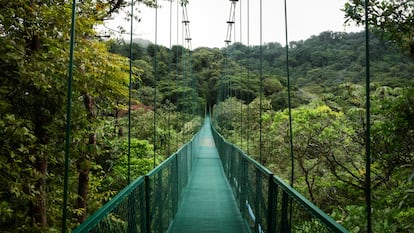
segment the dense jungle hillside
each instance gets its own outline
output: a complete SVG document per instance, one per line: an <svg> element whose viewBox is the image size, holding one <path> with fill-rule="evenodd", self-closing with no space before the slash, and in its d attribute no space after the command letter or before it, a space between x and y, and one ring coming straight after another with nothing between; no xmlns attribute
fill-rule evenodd
<svg viewBox="0 0 414 233"><path fill-rule="evenodd" d="M216 48L198 48L191 52L191 59L192 67L186 70L193 78L200 97L212 104L216 102L218 91L222 83L230 83L230 91L245 101L249 102L259 95L260 50L263 49L263 71L264 93L272 102L273 109L279 109L287 106L284 100L286 96L286 48L280 44L276 42L265 44L262 48L255 46L248 47L238 42L220 50ZM354 33L348 33L327 31L303 41L292 41L289 45L289 51L290 73L295 95L294 102L296 106L329 93L336 94L339 85L345 83L363 84L365 79L365 51L364 44L365 36L364 32ZM380 86L399 87L411 84L413 80L414 66L414 61L394 43L386 42L374 34L371 45L371 67L373 85ZM176 60L188 58L190 52L179 46L174 46L171 51L163 46L157 46L159 57L159 87L164 96L164 100L171 96L174 88L175 94L180 95L182 90L176 86L167 88L169 70L183 72L182 64L177 65ZM154 45L147 46L134 43L134 50L133 57L137 64L145 62L146 66L140 66L141 69L146 67L150 77L144 76L143 86L152 86L151 65L150 54L153 53ZM128 57L129 49L129 44L122 41L113 41L110 51ZM169 65L169 56L173 56L172 63ZM172 85L179 85L183 80L179 80ZM247 79L247 71L249 71L249 85Z"/></svg>
<svg viewBox="0 0 414 233"><path fill-rule="evenodd" d="M364 226L364 145L364 108L365 62L364 33L343 33L327 31L303 41L291 42L289 46L290 77L292 81L293 124L296 183L295 187L324 210L331 214L353 232L363 232ZM269 43L262 46L247 46L237 43L221 49L199 48L191 52L175 46L172 51L159 45L160 73L168 74L168 53L178 54L171 65L176 68L176 59L190 57L192 65L187 71L177 68L179 73L188 72L193 81L188 80L196 90L202 102L214 107L213 117L217 127L223 135L280 176L288 180L290 175L287 110L286 48L278 43ZM375 231L411 231L413 226L409 221L412 216L412 204L413 151L413 88L414 60L396 44L382 40L378 35L372 33L371 53L371 77L373 128L372 144L374 164L373 180L375 217ZM182 76L168 86L168 75L159 75L159 88L164 97L163 101L179 99L184 89ZM129 44L113 43L110 51L122 54ZM260 108L259 99L261 86L263 91L262 118L263 130L258 126ZM146 48L135 45L143 55L135 57L140 60L151 53L153 47ZM264 54L261 68L260 64L260 54ZM260 154L259 137L263 140ZM392 199L401 204L396 207Z"/></svg>
<svg viewBox="0 0 414 233"><path fill-rule="evenodd" d="M70 30L67 23L71 15L69 1L0 1L0 126L0 232L55 232L62 227L64 165L67 106L72 106L69 169L68 228L73 229L81 223L128 184L128 134L131 134L131 178L135 179L149 171L188 141L198 130L206 113L210 113L219 132L283 179L288 180L292 168L289 166L288 101L286 58L286 47L276 42L250 46L236 43L220 49L201 47L191 51L179 44L168 48L161 45L133 43L130 71L130 44L122 40L100 37L94 28L127 6L127 1L83 1L78 7L76 34L73 89L67 92ZM365 210L364 193L368 184L364 179L365 111L364 86L365 72L364 33L347 33L327 31L303 41L292 41L288 46L292 94L295 188L335 219L353 232L365 232ZM372 28L370 52L372 77L372 169L374 232L414 232L414 86L414 47L411 21L382 35ZM128 127L128 103L131 95L131 128ZM154 7L154 1L143 1L139 3ZM403 32L411 33L408 43ZM67 93L73 95L72 102L68 102ZM403 37L389 36L392 32Z"/></svg>

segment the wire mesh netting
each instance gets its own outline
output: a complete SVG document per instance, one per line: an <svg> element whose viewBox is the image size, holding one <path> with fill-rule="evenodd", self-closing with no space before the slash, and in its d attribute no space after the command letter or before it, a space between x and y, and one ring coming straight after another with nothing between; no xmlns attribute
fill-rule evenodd
<svg viewBox="0 0 414 233"><path fill-rule="evenodd" d="M252 232L267 232L271 233L278 232L348 232L344 227L339 224L294 189L286 184L267 169L251 158L233 144L229 143L212 127L213 135L219 154L223 164L224 171L231 186L243 217L248 224Z"/></svg>
<svg viewBox="0 0 414 233"><path fill-rule="evenodd" d="M232 144L225 141L216 131L212 129L215 143L223 166L223 170L236 200L242 217L252 232L349 232L296 191L284 182ZM199 153L200 145L213 142L202 141L197 134L191 141L153 170L146 175L135 180L72 232L126 232L130 233L159 232L168 232L180 205L182 194L188 183L191 172L195 163L195 155Z"/></svg>
<svg viewBox="0 0 414 233"><path fill-rule="evenodd" d="M77 228L73 230L74 233L95 232L103 233L116 232L141 233L148 232L166 232L170 226L178 209L181 195L188 182L190 174L194 161L192 154L197 151L199 141L197 133L190 142L185 145L178 151L146 175L137 179L121 191L113 198Z"/></svg>

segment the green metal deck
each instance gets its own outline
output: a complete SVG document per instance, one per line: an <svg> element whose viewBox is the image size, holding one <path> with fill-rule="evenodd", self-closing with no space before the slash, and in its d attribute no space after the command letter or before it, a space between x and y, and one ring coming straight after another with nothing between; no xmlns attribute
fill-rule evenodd
<svg viewBox="0 0 414 233"><path fill-rule="evenodd" d="M203 125L200 137L200 149L196 157L195 163L190 178L189 183L183 193L181 205L174 220L171 228L171 232L178 233L195 232L240 233L247 232L245 225L238 208L230 186L225 176L220 158L216 149L209 123Z"/></svg>

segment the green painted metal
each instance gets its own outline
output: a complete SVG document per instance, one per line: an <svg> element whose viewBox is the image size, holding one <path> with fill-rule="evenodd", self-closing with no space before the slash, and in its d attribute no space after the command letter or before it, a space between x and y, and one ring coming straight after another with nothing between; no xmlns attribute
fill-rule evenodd
<svg viewBox="0 0 414 233"><path fill-rule="evenodd" d="M332 232L343 233L348 232L345 228L336 222L329 216L291 187L267 169L251 158L234 145L228 142L212 127L213 135L217 149L222 161L224 171L231 186L243 217L251 228L251 232L265 232L269 233L282 232Z"/></svg>
<svg viewBox="0 0 414 233"><path fill-rule="evenodd" d="M187 186L194 162L193 154L198 153L199 133L189 142L146 175L137 179L121 191L113 198L77 228L73 230L74 233L97 232L126 232L130 233L141 232L166 232L170 226L181 202L181 197L185 187Z"/></svg>
<svg viewBox="0 0 414 233"><path fill-rule="evenodd" d="M158 68L158 61L157 57L158 53L158 7L155 7L155 28L154 49L154 65L153 63L154 71L154 75L153 80L154 84L153 95L154 95L153 102L153 110L154 112L153 119L153 166L155 169L156 163L157 139L157 131L156 133L157 127L157 96ZM155 0L155 6L159 6L157 0Z"/></svg>
<svg viewBox="0 0 414 233"><path fill-rule="evenodd" d="M233 193L222 168L220 159L216 150L212 136L209 120L208 117L200 133L199 143L195 143L197 151L192 151L195 158L195 162L188 186L183 193L182 202L169 232L172 233L213 233L242 233L247 232L247 228L244 223L234 198Z"/></svg>
<svg viewBox="0 0 414 233"><path fill-rule="evenodd" d="M290 72L289 51L288 30L288 23L287 6L287 2L288 1L284 0L284 4L285 26L285 38L286 60L286 73L287 77L288 93L288 103L289 125L289 146L290 150L291 166L291 171L290 184L293 188L294 182L294 162L293 141L292 117L291 90L291 83Z"/></svg>
<svg viewBox="0 0 414 233"><path fill-rule="evenodd" d="M134 12L134 0L131 0L131 14L130 21L131 19L130 30L130 35L129 56L129 71L128 102L128 174L127 178L129 184L131 181L130 161L131 153L131 129L132 131L131 122L131 115L132 95L132 79L133 73L132 69L133 63L133 54L132 50L133 44L133 32Z"/></svg>
<svg viewBox="0 0 414 233"><path fill-rule="evenodd" d="M144 178L140 177L134 181L120 192L105 205L89 218L86 221L73 231L73 233L84 232L127 232L127 228L130 232L134 232L128 225L132 226L134 221L136 223L134 228L141 228L136 232L141 232L141 229L145 229L144 221L140 220L145 219L145 215L143 215L142 210L145 210L145 191ZM132 210L135 212L131 215Z"/></svg>
<svg viewBox="0 0 414 233"><path fill-rule="evenodd" d="M64 164L64 186L63 197L62 220L62 227L61 232L65 233L67 228L67 214L68 192L69 170L70 151L71 131L71 123L72 101L72 87L73 77L74 55L75 38L76 20L76 0L73 0L72 3L71 24L70 43L70 50L68 71L67 96L67 102L66 125L65 151Z"/></svg>
<svg viewBox="0 0 414 233"><path fill-rule="evenodd" d="M130 233L169 232L264 232L269 233L284 232L333 232L344 233L348 231L291 187L267 169L251 158L234 145L224 140L211 125L207 116L203 127L191 141L143 177L138 178L129 185L76 229L73 233L88 232L126 232Z"/></svg>

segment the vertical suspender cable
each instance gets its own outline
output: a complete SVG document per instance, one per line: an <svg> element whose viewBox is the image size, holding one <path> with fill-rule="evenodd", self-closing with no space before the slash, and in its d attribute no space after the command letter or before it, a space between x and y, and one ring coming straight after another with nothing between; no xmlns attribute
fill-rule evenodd
<svg viewBox="0 0 414 233"><path fill-rule="evenodd" d="M195 82L193 73L192 56L192 52L190 49L190 56L189 61L190 71L191 85L192 93L191 91L192 102L191 111L192 117L193 119L196 114L195 111L197 106L196 104L196 100L195 96L196 96L195 86Z"/></svg>
<svg viewBox="0 0 414 233"><path fill-rule="evenodd" d="M170 0L169 25L169 44L170 52L169 50L168 77L169 77L168 82L168 89L170 92L169 99L169 103L167 104L171 105L172 103L171 94L171 86L172 72L172 67L171 69L172 63L172 52L173 54L172 47L172 2L174 1ZM170 155L171 153L171 111L172 111L170 107L168 107L168 117L167 121L168 129L168 139L169 137L167 148L167 154Z"/></svg>
<svg viewBox="0 0 414 233"><path fill-rule="evenodd" d="M243 140L243 96L242 91L243 90L239 89L240 107L240 148L242 148ZM240 43L241 45L243 40L242 35L242 24L243 26L242 19L242 1L240 0L240 17L239 15L240 21ZM243 75L243 67L241 64L240 69L240 85L242 85Z"/></svg>
<svg viewBox="0 0 414 233"><path fill-rule="evenodd" d="M247 119L246 123L247 123L246 129L247 143L247 151L246 149L247 154L249 154L250 142L250 102L251 96L249 91L248 90L247 96L247 100L249 101L247 105ZM247 46L250 51L250 0L247 0ZM248 56L247 73L247 86L250 87L250 55Z"/></svg>
<svg viewBox="0 0 414 233"><path fill-rule="evenodd" d="M184 61L183 64L183 84L184 84L188 87L187 85L191 85L186 81L189 76L191 80L191 49L192 51L191 44L191 36L189 26L190 21L188 20L187 3L185 2L182 3L183 24L182 35L183 35L182 40L183 45L185 49L185 53L184 51L182 55ZM190 110L191 104L187 102L191 96L187 95L192 93L185 92L184 94L185 104L185 110L184 121L190 120L191 119L186 117L190 115ZM187 140L186 136L191 132L189 132L188 133L184 126L184 132L187 132L187 135L183 135L185 138L185 142Z"/></svg>
<svg viewBox="0 0 414 233"><path fill-rule="evenodd" d="M157 85L158 67L157 54L158 46L157 42L158 24L158 5L157 0L155 0L155 25L154 54L154 104L153 102L154 106L153 127L153 166L155 169L156 163L156 152L157 148L156 143L157 143L156 138L156 132L157 116L156 118L157 112L157 104L156 106L157 98Z"/></svg>
<svg viewBox="0 0 414 233"><path fill-rule="evenodd" d="M293 142L293 138L292 119L292 115L291 94L291 83L290 76L289 55L289 44L288 37L287 8L287 1L285 0L284 1L285 24L285 38L286 46L285 44L286 54L286 71L287 75L288 95L288 104L289 126L289 141L290 151L291 167L291 171L290 184L293 188L294 182L294 161Z"/></svg>
<svg viewBox="0 0 414 233"><path fill-rule="evenodd" d="M179 24L179 1L177 0L176 5L176 33L177 31L176 40L176 68L177 82L178 84L179 70L179 65L178 67L179 61ZM177 102L176 100L177 108L177 113L181 111L181 109L179 109L179 95L177 95ZM177 149L179 146L179 139L180 137L178 133L177 132L176 139L176 143ZM178 114L177 116L177 120L179 118Z"/></svg>
<svg viewBox="0 0 414 233"><path fill-rule="evenodd" d="M74 56L75 34L76 12L76 0L73 0L72 3L71 27L70 42L70 46L69 65L68 70L67 93L67 104L66 127L66 134L65 153L64 176L64 182L62 220L62 228L61 232L64 233L66 232L67 224L67 211L68 195L69 165L70 151L71 129L71 122L72 100L72 93L73 71Z"/></svg>
<svg viewBox="0 0 414 233"><path fill-rule="evenodd" d="M185 10L185 5L184 1L181 6L182 10L182 35L181 42L183 49L183 51L181 55L182 63L182 74L183 72L182 78L184 90L182 95L183 101L183 117L182 115L183 123L183 127L182 134L183 144L187 141L186 134L186 129L188 125L186 123L188 118L187 116L188 110L187 97L188 97L186 92L187 82L186 83L187 77L187 56L186 58L187 53L186 40L185 41L186 35L186 26L189 21L186 17Z"/></svg>
<svg viewBox="0 0 414 233"><path fill-rule="evenodd" d="M187 63L188 79L189 77L190 84L187 83L188 87L191 87L192 90L193 84L192 55L192 45L191 41L192 41L189 24L190 23L188 15L187 5L184 5L184 9L186 21L185 28L185 39L186 47L188 50L188 54L187 59L188 57ZM189 121L191 121L192 117L190 114L193 114L194 106L193 106L190 101L189 108L188 113L189 117ZM190 96L186 96L193 101L194 99L194 94L191 90L189 93Z"/></svg>
<svg viewBox="0 0 414 233"><path fill-rule="evenodd" d="M368 7L369 1L365 1L365 44L366 69L366 128L367 126L366 133L366 145L365 143L366 151L366 165L365 184L366 188L365 189L366 206L367 228L367 233L372 233L372 225L371 221L372 217L371 209L371 152L370 147L371 141L370 128L371 130L370 101L370 59L369 26L369 16Z"/></svg>
<svg viewBox="0 0 414 233"><path fill-rule="evenodd" d="M131 173L130 169L131 153L131 109L132 89L132 67L133 55L132 51L133 35L133 20L134 14L133 16L134 8L134 2L135 1L131 0L131 13L130 38L129 57L130 55L129 62L129 87L128 108L128 185L131 181Z"/></svg>
<svg viewBox="0 0 414 233"><path fill-rule="evenodd" d="M231 77L230 79L231 63L229 63L229 57L230 53L228 50L227 57L227 74L228 84L228 88L230 108L230 112L229 116L231 116L230 120L232 123L233 119L234 113L232 97L233 97L232 88L233 83ZM233 23L230 30L232 30L234 35L232 36L234 37L233 42L234 44L236 41L236 27L235 22L236 0L232 0L231 3L232 7L232 19L231 19Z"/></svg>
<svg viewBox="0 0 414 233"><path fill-rule="evenodd" d="M262 9L263 11L263 5L262 0L260 0L260 50L260 61L259 76L260 80L259 101L260 102L259 107L259 159L260 163L263 163L262 152L263 148L262 141L262 120L263 90L263 37L263 33L262 22L263 14Z"/></svg>
<svg viewBox="0 0 414 233"><path fill-rule="evenodd" d="M294 184L294 161L293 142L292 115L291 94L291 82L290 77L289 56L289 46L288 35L287 6L287 2L288 1L284 0L285 25L286 55L286 70L287 74L288 94L288 104L289 126L289 143L290 151L291 167L291 171L290 184L293 188ZM290 204L289 212L290 210L289 220L290 224L289 229L292 224L292 216L293 206L292 201L291 200L289 206Z"/></svg>
<svg viewBox="0 0 414 233"><path fill-rule="evenodd" d="M182 71L183 75L182 76L183 86L185 89L186 83L186 61L185 56L186 52L185 45L185 25L187 22L187 20L185 16L184 7L183 3L181 4L182 12L182 36L181 41L182 47L183 47L181 56L182 62ZM186 141L186 134L185 136L186 128L186 124L185 124L187 119L186 115L187 109L186 99L186 95L185 90L182 95L183 102L182 117L183 124L182 133L182 143L184 144Z"/></svg>

